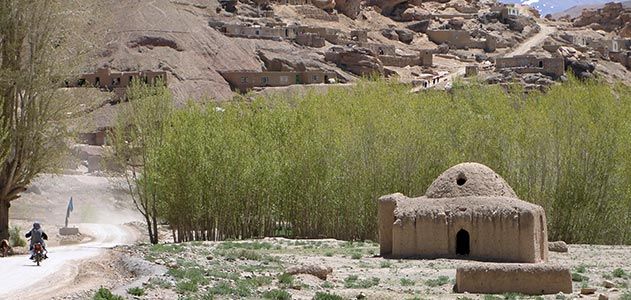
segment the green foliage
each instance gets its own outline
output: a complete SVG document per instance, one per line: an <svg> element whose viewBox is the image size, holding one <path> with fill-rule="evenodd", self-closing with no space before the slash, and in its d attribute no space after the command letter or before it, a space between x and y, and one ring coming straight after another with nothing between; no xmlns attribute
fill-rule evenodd
<svg viewBox="0 0 631 300"><path fill-rule="evenodd" d="M620 300L631 300L631 293L630 291L626 291L628 292L623 293L620 298Z"/></svg>
<svg viewBox="0 0 631 300"><path fill-rule="evenodd" d="M361 279L356 275L350 275L344 279L344 287L347 288L370 288L370 287L378 285L380 281L380 279L376 277L372 277L367 279Z"/></svg>
<svg viewBox="0 0 631 300"><path fill-rule="evenodd" d="M336 294L327 293L323 292L316 292L316 293L312 299L313 300L343 300L344 298Z"/></svg>
<svg viewBox="0 0 631 300"><path fill-rule="evenodd" d="M194 281L188 280L181 280L176 283L176 291L181 294L196 292L198 291L198 283Z"/></svg>
<svg viewBox="0 0 631 300"><path fill-rule="evenodd" d="M625 270L621 268L617 268L613 270L612 273L613 276L619 278L625 278L629 275L625 272Z"/></svg>
<svg viewBox="0 0 631 300"><path fill-rule="evenodd" d="M449 283L450 282L450 278L447 276L440 276L434 279L430 279L426 280L425 284L431 287L441 286Z"/></svg>
<svg viewBox="0 0 631 300"><path fill-rule="evenodd" d="M392 264L390 261L386 260L385 260L381 262L380 265L381 268L389 268L393 265Z"/></svg>
<svg viewBox="0 0 631 300"><path fill-rule="evenodd" d="M9 238L9 242L12 247L23 247L27 245L26 240L23 239L22 236L21 228L18 226L14 226L10 229L9 233L10 237Z"/></svg>
<svg viewBox="0 0 631 300"><path fill-rule="evenodd" d="M280 284L291 285L294 283L294 276L290 274L286 273L283 273L279 275L278 280Z"/></svg>
<svg viewBox="0 0 631 300"><path fill-rule="evenodd" d="M152 288L159 287L165 289L171 288L172 286L172 284L168 281L162 278L156 277L152 277L149 281L148 288Z"/></svg>
<svg viewBox="0 0 631 300"><path fill-rule="evenodd" d="M585 282L589 281L589 277L586 276L576 272L572 272L571 274L572 278L572 281L579 282Z"/></svg>
<svg viewBox="0 0 631 300"><path fill-rule="evenodd" d="M151 246L150 251L150 252L159 253L168 253L172 254L179 253L183 251L184 251L184 247L182 245L174 244L156 244Z"/></svg>
<svg viewBox="0 0 631 300"><path fill-rule="evenodd" d="M415 284L414 280L413 280L406 278L401 278L400 280L400 284L403 286L413 286Z"/></svg>
<svg viewBox="0 0 631 300"><path fill-rule="evenodd" d="M113 294L109 289L101 287L95 294L93 298L93 300L122 300L125 299L121 296Z"/></svg>
<svg viewBox="0 0 631 300"><path fill-rule="evenodd" d="M134 288L129 288L127 291L128 294L136 296L143 296L145 294L145 290L141 287L132 287Z"/></svg>
<svg viewBox="0 0 631 300"><path fill-rule="evenodd" d="M263 297L264 299L283 300L288 300L292 299L292 298L291 294L284 290L275 289L273 290L267 291L263 293Z"/></svg>
<svg viewBox="0 0 631 300"><path fill-rule="evenodd" d="M586 271L587 270L585 265L580 265L574 269L577 271L575 272L580 273L585 273Z"/></svg>
<svg viewBox="0 0 631 300"><path fill-rule="evenodd" d="M354 259L360 259L362 258L362 254L359 252L354 252L351 254L351 258Z"/></svg>
<svg viewBox="0 0 631 300"><path fill-rule="evenodd" d="M221 112L212 107L203 108L192 104L169 115L169 125L164 128L160 146L147 153L153 169L159 215L169 222L183 239L195 239L194 233L217 230L223 238L243 238L274 235L281 228L292 228L282 233L291 237L331 237L348 240L377 239L376 198L396 191L409 195L422 195L430 183L447 168L464 161L476 161L487 165L504 177L522 199L542 205L546 210L550 240L562 239L570 243L631 243L631 188L631 98L631 87L571 80L544 93L513 91L506 92L500 87L473 84L454 88L451 92L431 91L411 95L407 86L384 81L359 83L352 89L331 88L326 94L310 93L299 99L277 97L229 102Z"/></svg>

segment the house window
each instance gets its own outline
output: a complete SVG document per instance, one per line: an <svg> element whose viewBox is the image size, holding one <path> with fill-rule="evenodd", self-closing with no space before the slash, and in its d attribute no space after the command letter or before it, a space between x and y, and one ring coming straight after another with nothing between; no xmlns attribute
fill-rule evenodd
<svg viewBox="0 0 631 300"><path fill-rule="evenodd" d="M261 78L261 82L264 86L265 85L269 83L269 78L267 77L263 77Z"/></svg>
<svg viewBox="0 0 631 300"><path fill-rule="evenodd" d="M241 77L241 83L247 83L247 77Z"/></svg>
<svg viewBox="0 0 631 300"><path fill-rule="evenodd" d="M539 68L543 68L543 61L539 61Z"/></svg>
<svg viewBox="0 0 631 300"><path fill-rule="evenodd" d="M256 30L255 33L256 35L260 35L260 31L258 30Z"/></svg>
<svg viewBox="0 0 631 300"><path fill-rule="evenodd" d="M280 76L280 83L283 84L287 84L288 82L288 76Z"/></svg>
<svg viewBox="0 0 631 300"><path fill-rule="evenodd" d="M314 82L317 82L319 80L319 76L317 75L313 75L312 78Z"/></svg>

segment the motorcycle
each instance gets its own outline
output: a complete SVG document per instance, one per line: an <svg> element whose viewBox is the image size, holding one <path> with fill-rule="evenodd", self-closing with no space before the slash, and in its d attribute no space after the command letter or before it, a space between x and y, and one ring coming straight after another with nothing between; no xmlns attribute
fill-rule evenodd
<svg viewBox="0 0 631 300"><path fill-rule="evenodd" d="M41 243L36 243L33 247L33 261L35 261L38 267L40 264L46 257L45 252Z"/></svg>

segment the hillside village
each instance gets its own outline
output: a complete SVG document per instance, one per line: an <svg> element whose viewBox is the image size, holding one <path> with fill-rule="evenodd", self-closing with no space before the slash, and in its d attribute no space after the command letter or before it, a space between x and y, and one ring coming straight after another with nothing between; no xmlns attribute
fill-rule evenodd
<svg viewBox="0 0 631 300"><path fill-rule="evenodd" d="M527 89L544 89L552 83L566 81L568 72L579 78L602 77L610 81L628 81L631 68L631 34L629 30L629 8L612 3L597 11L586 11L578 18L543 16L528 6L502 4L492 0L415 1L387 0L359 1L307 0L301 1L163 0L150 3L134 2L116 5L111 18L90 21L99 25L92 34L104 36L104 49L85 67L86 73L72 82L67 82L67 87L95 86L105 92L102 97L111 101L98 101L98 106L89 108L93 117L87 118L89 134L103 136L116 114L116 106L132 77L153 79L158 73L166 82L179 103L192 99L198 101L225 101L240 93L270 89L280 91L306 85L318 87L334 84L351 84L363 76L378 75L411 84L415 93L430 88L448 88L457 76L466 80L472 77L490 84L522 84ZM91 137L90 144L101 145L105 141Z"/></svg>

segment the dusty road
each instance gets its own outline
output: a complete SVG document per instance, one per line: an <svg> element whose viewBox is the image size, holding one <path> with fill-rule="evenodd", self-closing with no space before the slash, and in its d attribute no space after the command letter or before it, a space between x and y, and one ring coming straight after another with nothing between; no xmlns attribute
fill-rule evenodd
<svg viewBox="0 0 631 300"><path fill-rule="evenodd" d="M502 56L508 57L522 55L527 54L530 49L543 43L547 37L556 32L557 28L550 26L545 24L539 23L541 30L533 36L528 39L518 46ZM441 83L437 84L436 88L444 88L452 84L456 78L461 77L465 75L465 71L464 67L454 72L450 73ZM412 90L412 92L418 92L424 89L421 87L417 87Z"/></svg>
<svg viewBox="0 0 631 300"><path fill-rule="evenodd" d="M523 55L527 53L530 49L543 43L546 38L557 31L557 28L544 24L539 23L541 28L539 32L511 51L505 56L514 56Z"/></svg>
<svg viewBox="0 0 631 300"><path fill-rule="evenodd" d="M72 283L79 272L79 261L99 255L106 249L118 245L133 243L136 239L137 235L134 230L123 225L107 224L78 224L81 231L95 238L88 243L68 246L49 247L49 259L45 260L39 267L29 260L27 255L14 256L2 260L0 266L0 299L15 299L23 297L32 297L36 295L45 295L62 288Z"/></svg>
<svg viewBox="0 0 631 300"><path fill-rule="evenodd" d="M80 272L79 263L94 259L108 248L118 245L134 243L139 237L140 233L132 227L123 224L140 220L139 213L133 210L131 200L115 178L111 178L87 175L61 175L57 176L45 175L36 180L22 198L14 202L11 208L11 225L20 225L24 234L34 220L39 220L49 236L49 257L39 268L24 255L0 259L0 299L16 299L26 297L45 297L56 293L73 284ZM83 235L92 238L80 244L60 246L56 229L63 225L68 199L73 196L74 208L70 218L70 225L77 227Z"/></svg>

